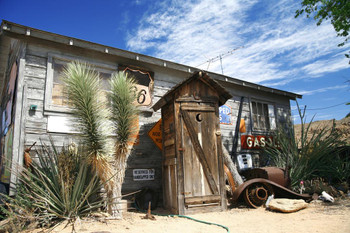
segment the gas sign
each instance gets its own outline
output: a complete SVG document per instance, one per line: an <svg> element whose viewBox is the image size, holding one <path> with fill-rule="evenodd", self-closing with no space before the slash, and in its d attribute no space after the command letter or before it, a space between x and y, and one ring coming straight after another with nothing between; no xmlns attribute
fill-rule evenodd
<svg viewBox="0 0 350 233"><path fill-rule="evenodd" d="M241 138L241 148L244 149L262 149L266 147L267 146L274 146L278 147L278 145L274 138L271 136L266 136L260 135L256 136L250 135L242 135Z"/></svg>

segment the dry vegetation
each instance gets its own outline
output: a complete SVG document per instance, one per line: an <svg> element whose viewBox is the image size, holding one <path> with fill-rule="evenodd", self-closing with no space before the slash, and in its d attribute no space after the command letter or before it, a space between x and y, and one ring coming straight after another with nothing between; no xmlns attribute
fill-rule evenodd
<svg viewBox="0 0 350 233"><path fill-rule="evenodd" d="M350 117L346 118L344 118L340 120L336 120L334 121L335 125L335 129L341 137L343 139L344 139L347 145L350 145ZM323 120L321 121L316 121L312 122L310 133L316 132L316 133L320 132L323 128L327 128L329 129L331 128L333 124L333 120ZM298 139L299 138L301 134L301 125L299 124L294 126L295 131L295 135ZM305 123L305 127L309 126L308 122L306 125ZM308 135L311 137L311 134Z"/></svg>

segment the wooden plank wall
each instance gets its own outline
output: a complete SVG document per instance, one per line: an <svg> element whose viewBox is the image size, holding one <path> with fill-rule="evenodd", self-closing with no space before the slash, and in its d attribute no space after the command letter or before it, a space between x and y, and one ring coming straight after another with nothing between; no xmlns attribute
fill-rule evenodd
<svg viewBox="0 0 350 233"><path fill-rule="evenodd" d="M26 106L34 105L38 106L36 111L29 111L29 108L26 108L25 115L25 135L24 143L26 147L31 145L35 142L42 142L49 144L49 134L57 146L69 144L72 140L77 142L77 138L67 134L61 133L47 133L48 115L45 114L44 109L45 87L47 64L48 57L45 54L52 51L44 51L36 47L30 46L27 50L24 77L26 84L26 91L27 95ZM153 113L151 110L141 112L139 117L140 127L139 139L140 143L135 146L129 158L123 189L123 193L131 192L146 187L152 188L158 192L160 198L162 186L161 182L162 178L162 156L160 151L149 137L148 132L161 117L160 111ZM133 181L133 169L155 169L155 181ZM176 84L174 83L168 83L160 80L156 80L153 95L153 104Z"/></svg>
<svg viewBox="0 0 350 233"><path fill-rule="evenodd" d="M74 56L74 54L66 54L67 49L62 49L51 47L33 45L29 44L25 56L25 65L24 78L26 85L26 107L24 111L25 126L24 127L24 142L25 146L31 146L35 141L39 143L40 139L48 144L48 134L47 129L48 117L44 110L45 88L48 53L55 53L65 55ZM160 194L162 186L162 153L151 140L147 134L156 122L161 118L160 111L153 113L150 107L147 111L143 111L140 115L140 144L135 147L128 161L128 168L126 172L125 182L123 186L123 192L131 192L147 186L157 190ZM163 67L152 70L154 73L154 87L152 104L156 103L162 96L174 86L185 78L189 77L190 73L175 73ZM228 85L230 92L235 96L226 103L226 104L232 107L233 125L220 125L222 133L222 138L224 146L230 151L232 146L232 142L236 120L234 116L238 115L239 104L241 93L250 96L250 93L239 90L240 95L235 88ZM133 181L133 169L140 169L138 168L146 169L151 168L155 169L155 181ZM67 144L72 140L76 140L71 135L60 133L52 133L50 134L57 145ZM290 116L289 109L289 101L285 100L281 100L279 104L280 110L276 112L278 120L284 119ZM250 115L249 98L245 98L243 107L242 118L245 118L248 130L250 123ZM81 52L79 56L87 56L88 60L98 59L87 53ZM29 111L29 105L37 105L37 111ZM259 94L257 91L255 98L259 98ZM275 96L271 94L270 100Z"/></svg>

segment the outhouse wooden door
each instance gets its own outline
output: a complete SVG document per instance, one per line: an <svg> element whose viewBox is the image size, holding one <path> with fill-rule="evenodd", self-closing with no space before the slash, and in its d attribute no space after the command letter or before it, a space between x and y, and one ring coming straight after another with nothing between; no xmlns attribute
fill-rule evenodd
<svg viewBox="0 0 350 233"><path fill-rule="evenodd" d="M182 117L181 126L181 141L183 153L184 195L185 207L187 208L212 205L217 206L221 205L219 166L220 163L218 153L218 118L216 110L218 108L209 103L195 103L195 104L181 103L180 112Z"/></svg>

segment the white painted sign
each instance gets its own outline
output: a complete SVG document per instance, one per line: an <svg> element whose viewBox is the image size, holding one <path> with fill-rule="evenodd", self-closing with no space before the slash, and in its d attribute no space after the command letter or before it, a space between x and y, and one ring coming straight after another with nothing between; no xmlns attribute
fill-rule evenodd
<svg viewBox="0 0 350 233"><path fill-rule="evenodd" d="M154 180L155 174L155 169L133 169L133 180L136 181L153 180Z"/></svg>
<svg viewBox="0 0 350 233"><path fill-rule="evenodd" d="M74 118L65 116L49 116L48 119L47 130L48 132L65 133L78 133L75 129L74 131L73 123L75 120Z"/></svg>

